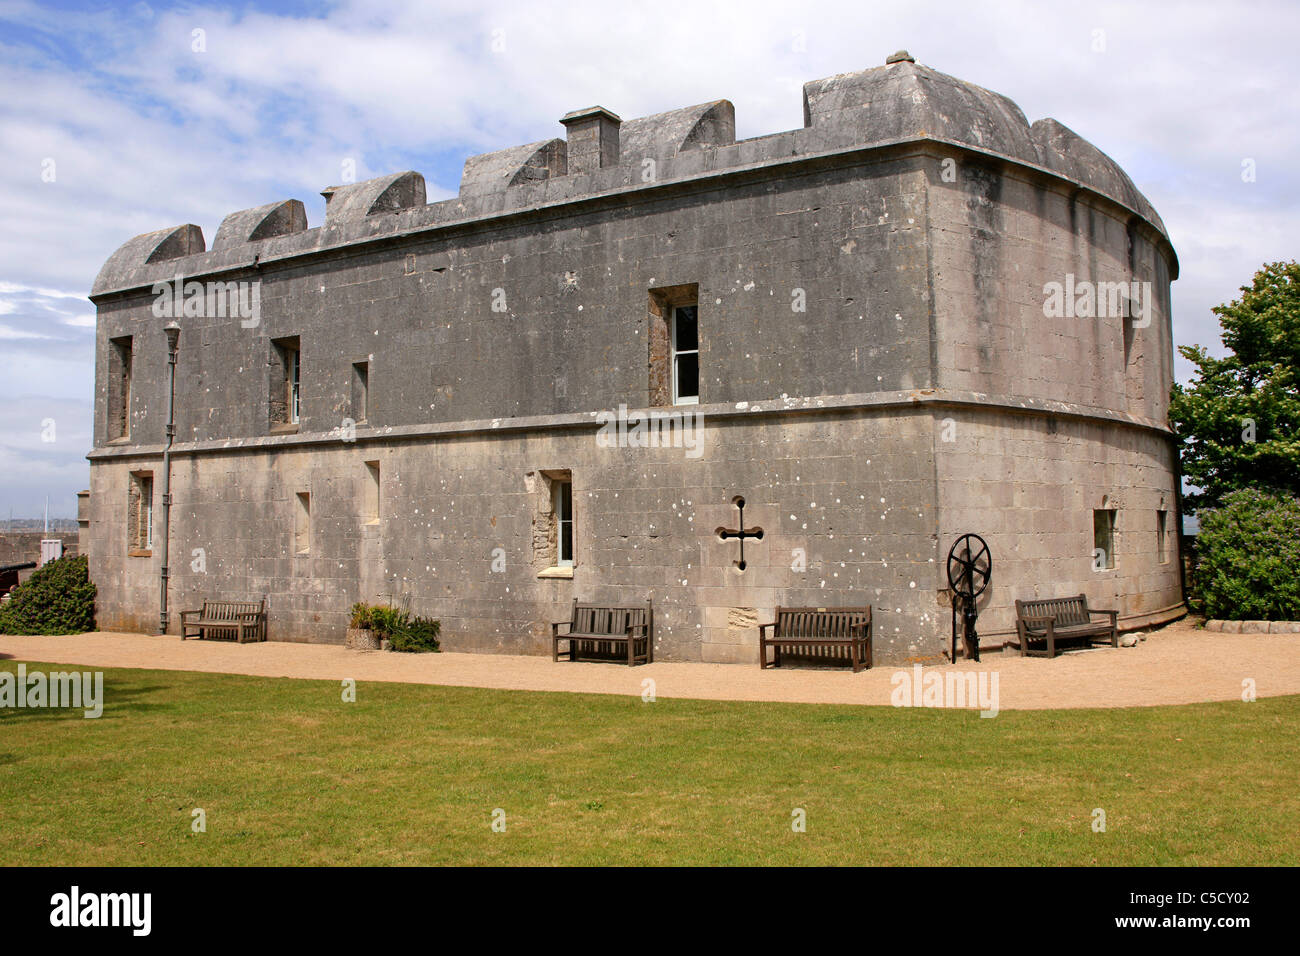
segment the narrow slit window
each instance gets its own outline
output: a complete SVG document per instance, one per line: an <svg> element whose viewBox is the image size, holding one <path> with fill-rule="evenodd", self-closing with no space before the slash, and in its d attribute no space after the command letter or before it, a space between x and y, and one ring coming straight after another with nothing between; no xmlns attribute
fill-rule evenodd
<svg viewBox="0 0 1300 956"><path fill-rule="evenodd" d="M127 336L110 340L109 362L110 366L109 382L107 436L109 441L129 437L132 381L133 349L133 337Z"/></svg>
<svg viewBox="0 0 1300 956"><path fill-rule="evenodd" d="M559 480L554 483L554 512L556 524L557 559L556 564L561 567L572 567L574 563L572 482L568 480Z"/></svg>
<svg viewBox="0 0 1300 956"><path fill-rule="evenodd" d="M368 421L368 362L353 363L352 394L352 410L354 420L359 423Z"/></svg>
<svg viewBox="0 0 1300 956"><path fill-rule="evenodd" d="M1116 512L1112 509L1100 509L1094 511L1094 536L1093 569L1097 571L1115 569L1115 526Z"/></svg>
<svg viewBox="0 0 1300 956"><path fill-rule="evenodd" d="M1157 540L1158 562L1164 564L1168 562L1168 554L1167 523L1168 513L1165 509L1157 511Z"/></svg>
<svg viewBox="0 0 1300 956"><path fill-rule="evenodd" d="M289 352L290 373L289 379L290 424L298 424L300 420L300 409L301 365L300 350L295 348Z"/></svg>
<svg viewBox="0 0 1300 956"><path fill-rule="evenodd" d="M299 554L307 554L310 550L310 494L306 492L299 492L296 496L297 504L295 526L295 551Z"/></svg>
<svg viewBox="0 0 1300 956"><path fill-rule="evenodd" d="M673 404L697 404L699 400L698 306L692 305L673 307L671 326L673 390Z"/></svg>
<svg viewBox="0 0 1300 956"><path fill-rule="evenodd" d="M380 461L367 461L365 465L366 474L365 481L365 517L369 523L378 523L380 519Z"/></svg>

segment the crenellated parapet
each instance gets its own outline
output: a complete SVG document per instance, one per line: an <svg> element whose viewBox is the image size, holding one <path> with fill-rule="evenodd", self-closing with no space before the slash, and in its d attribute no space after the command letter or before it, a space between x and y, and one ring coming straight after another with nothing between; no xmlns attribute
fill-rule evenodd
<svg viewBox="0 0 1300 956"><path fill-rule="evenodd" d="M1110 157L1052 118L1031 123L1009 98L920 65L901 50L880 67L810 81L803 86L804 128L736 141L734 105L720 100L625 121L603 106L577 110L560 119L567 135L468 157L455 198L428 203L423 175L409 170L323 190L328 205L323 226L309 229L302 202L289 199L226 216L209 250L197 225L183 225L133 238L112 254L95 281L92 297L141 288L181 272L188 276L236 270L385 237L429 231L495 217L644 192L765 167L928 142L1008 163L1063 181L1068 192L1090 192L1126 208L1167 242L1164 226L1151 204Z"/></svg>

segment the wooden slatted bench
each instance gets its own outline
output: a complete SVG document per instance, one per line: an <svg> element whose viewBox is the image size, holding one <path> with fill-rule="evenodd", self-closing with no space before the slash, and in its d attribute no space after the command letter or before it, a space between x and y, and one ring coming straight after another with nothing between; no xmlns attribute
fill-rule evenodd
<svg viewBox="0 0 1300 956"><path fill-rule="evenodd" d="M1017 627L1021 655L1056 657L1059 643L1080 641L1089 646L1097 640L1109 641L1112 646L1118 646L1117 611L1090 609L1085 595L1081 594L1072 597L1022 601L1016 599ZM1044 642L1045 646L1042 650L1030 649L1030 643ZM1093 621L1094 616L1106 615L1107 621Z"/></svg>
<svg viewBox="0 0 1300 956"><path fill-rule="evenodd" d="M653 614L651 601L636 606L614 606L580 602L574 598L570 620L552 623L553 661L559 661L563 653L568 661L590 661L624 663L631 665L650 663L653 659ZM567 640L567 649L562 652L559 645ZM562 634L559 629L567 625L568 630Z"/></svg>
<svg viewBox="0 0 1300 956"><path fill-rule="evenodd" d="M760 666L764 668L780 666L783 649L787 655L813 659L815 663L843 661L851 662L854 673L872 666L872 606L846 608L775 608L775 622L760 625ZM768 660L769 646L773 651L771 664Z"/></svg>
<svg viewBox="0 0 1300 956"><path fill-rule="evenodd" d="M213 601L205 600L201 609L181 611L182 640L192 637L203 639L233 640L241 643L266 640L265 598L257 602Z"/></svg>

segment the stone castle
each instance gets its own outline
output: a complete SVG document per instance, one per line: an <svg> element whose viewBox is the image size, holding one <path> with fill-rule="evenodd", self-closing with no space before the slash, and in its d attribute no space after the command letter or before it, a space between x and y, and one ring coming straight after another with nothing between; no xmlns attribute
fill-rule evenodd
<svg viewBox="0 0 1300 956"><path fill-rule="evenodd" d="M302 202L290 199L226 216L209 247L195 224L134 237L109 258L92 288L98 315L94 449L86 545L105 629L157 630L160 565L156 536L167 416L165 324L180 327L170 484L170 607L177 611L211 599L267 599L271 640L342 642L352 602L396 600L442 621L445 649L539 654L573 598L628 604L654 599L657 658L755 663L759 624L778 606L874 606L876 661L942 660L950 632L946 552L959 534L982 534L995 561L979 624L986 645L1014 634L1014 599L1086 593L1094 606L1119 608L1121 628L1151 625L1181 615L1177 454L1165 415L1174 366L1168 289L1179 265L1159 216L1113 160L1052 118L1030 123L1010 99L927 68L900 52L883 66L806 83L803 128L736 142L733 105L724 100L627 121L599 106L563 116L565 136L469 158L457 197L428 204L422 175L409 171L327 189L325 222L309 229Z"/></svg>

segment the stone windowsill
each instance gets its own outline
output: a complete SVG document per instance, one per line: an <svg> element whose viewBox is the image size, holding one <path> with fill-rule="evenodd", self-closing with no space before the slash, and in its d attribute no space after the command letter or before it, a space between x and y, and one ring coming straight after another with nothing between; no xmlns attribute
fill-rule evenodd
<svg viewBox="0 0 1300 956"><path fill-rule="evenodd" d="M128 557L151 557L153 553L151 549L130 549L128 552Z"/></svg>
<svg viewBox="0 0 1300 956"><path fill-rule="evenodd" d="M571 566L556 566L547 568L541 571L537 575L538 579L572 579L574 568Z"/></svg>
<svg viewBox="0 0 1300 956"><path fill-rule="evenodd" d="M280 435L297 434L300 428L300 424L274 424L269 427L268 433L272 435Z"/></svg>

